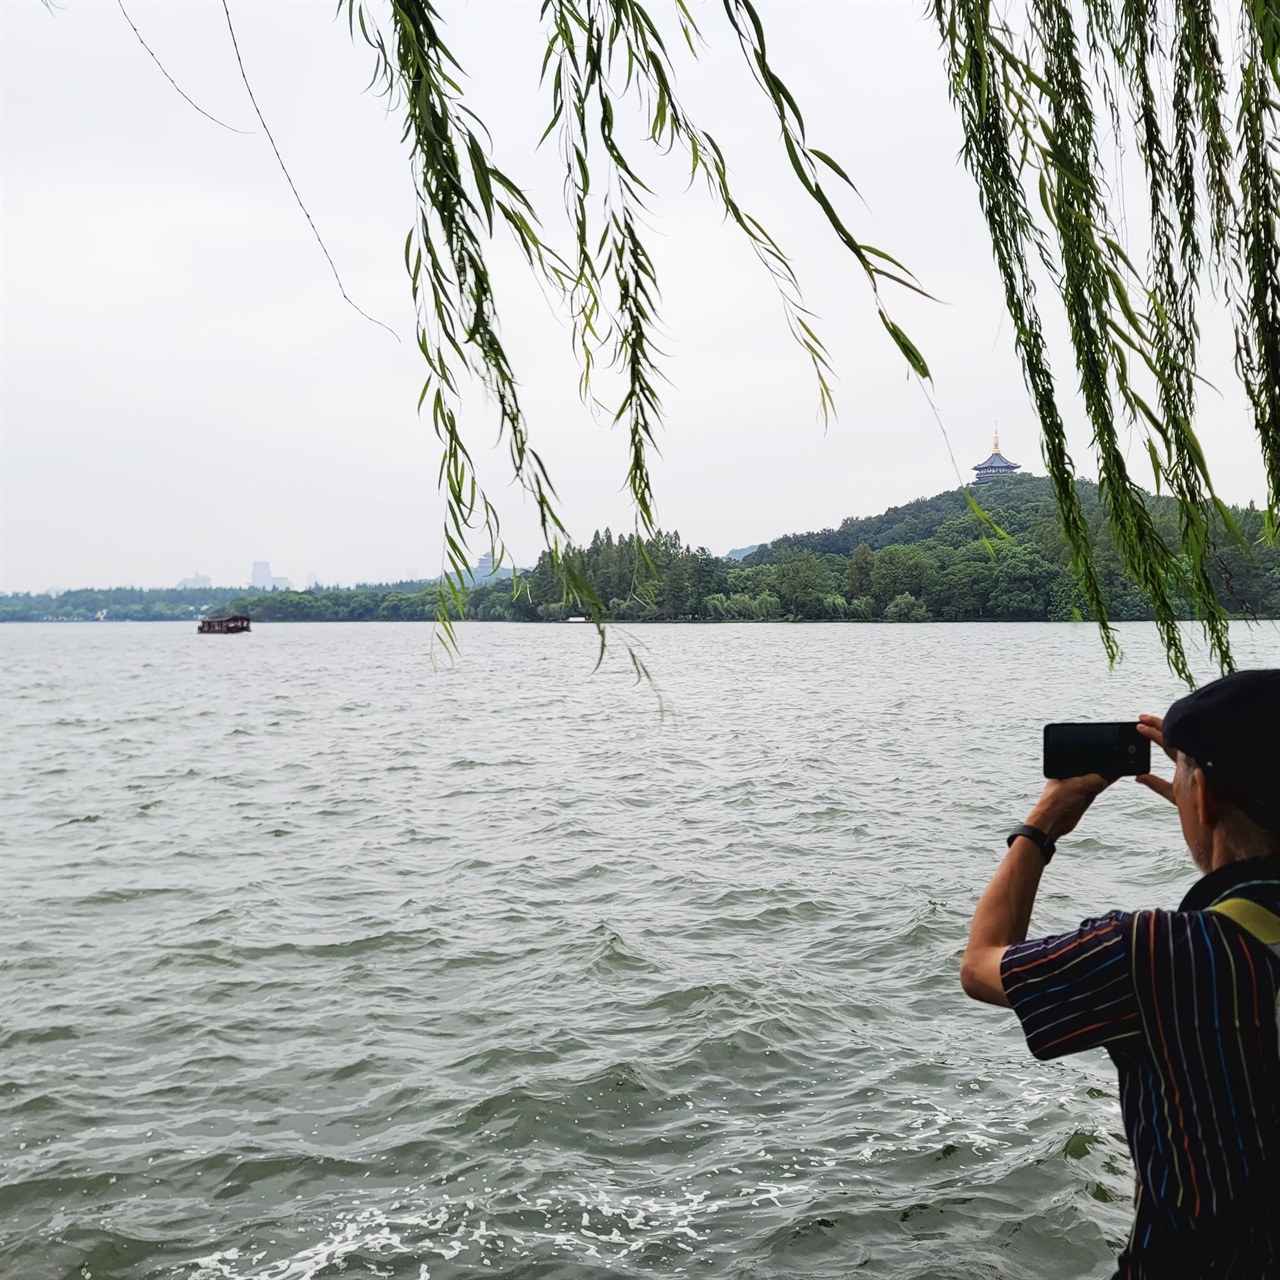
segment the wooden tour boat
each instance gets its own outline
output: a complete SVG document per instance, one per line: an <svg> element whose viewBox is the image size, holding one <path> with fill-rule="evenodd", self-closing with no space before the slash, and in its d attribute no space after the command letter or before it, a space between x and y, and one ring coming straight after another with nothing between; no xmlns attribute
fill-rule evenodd
<svg viewBox="0 0 1280 1280"><path fill-rule="evenodd" d="M212 618L201 620L198 625L198 634L232 634L250 631L250 618L246 615L233 615L225 618Z"/></svg>

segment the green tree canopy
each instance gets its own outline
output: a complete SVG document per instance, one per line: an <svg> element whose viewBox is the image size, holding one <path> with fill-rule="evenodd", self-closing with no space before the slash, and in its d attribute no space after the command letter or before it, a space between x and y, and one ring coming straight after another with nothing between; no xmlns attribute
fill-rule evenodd
<svg viewBox="0 0 1280 1280"><path fill-rule="evenodd" d="M885 607L889 601L904 594L911 595L914 599L921 600L933 594L936 587L939 574L937 561L919 546L895 546L885 548L876 554L871 573L871 595L880 607Z"/></svg>
<svg viewBox="0 0 1280 1280"><path fill-rule="evenodd" d="M1060 574L1059 569L1045 560L1032 545L1016 545L1002 550L991 577L989 608L994 617L1015 620L1046 617L1052 590Z"/></svg>
<svg viewBox="0 0 1280 1280"><path fill-rule="evenodd" d="M872 586L872 573L875 552L864 542L854 548L849 560L844 582L846 598L851 601L870 594Z"/></svg>
<svg viewBox="0 0 1280 1280"><path fill-rule="evenodd" d="M778 553L772 585L785 612L801 618L814 619L827 616L828 607L825 603L835 590L835 578L831 568L824 559L811 550L796 550L784 548Z"/></svg>
<svg viewBox="0 0 1280 1280"><path fill-rule="evenodd" d="M891 623L914 622L926 622L929 618L928 611L923 601L908 593L904 592L890 600L884 609L884 620Z"/></svg>
<svg viewBox="0 0 1280 1280"><path fill-rule="evenodd" d="M992 563L984 560L961 560L952 564L941 573L933 597L939 618L949 621L975 620L987 616L995 572Z"/></svg>

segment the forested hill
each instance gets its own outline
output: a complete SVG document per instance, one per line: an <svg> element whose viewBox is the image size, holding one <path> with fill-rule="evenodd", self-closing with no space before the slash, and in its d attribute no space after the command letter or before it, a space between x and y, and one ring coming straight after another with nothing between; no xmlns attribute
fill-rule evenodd
<svg viewBox="0 0 1280 1280"><path fill-rule="evenodd" d="M1051 483L1047 477L1024 475L1001 478L983 486L959 488L928 498L920 498L871 517L847 517L837 528L784 536L764 545L743 559L745 564L770 563L778 549L785 547L848 556L862 543L874 550L893 545L913 545L933 541L955 546L981 534L967 498L971 494L1006 533L1020 535L1048 527L1056 528L1057 511ZM1100 528L1102 515L1097 501L1097 485L1083 480L1078 485L1082 506L1095 532ZM1176 503L1169 498L1150 496L1152 510L1168 516L1171 527L1176 528Z"/></svg>
<svg viewBox="0 0 1280 1280"><path fill-rule="evenodd" d="M636 536L597 532L588 544L566 549L606 606L609 619L633 622L823 620L880 621L1068 620L1088 615L1070 570L1049 480L1013 475L973 491L959 489L896 507L876 516L846 519L837 528L787 535L754 549L741 560L685 544L678 533L661 533L641 545ZM436 615L442 588L435 582L251 593L242 589L74 591L52 596L0 595L0 621L61 620L161 620L244 612L259 621L431 621ZM1235 613L1280 618L1280 548L1265 542L1263 514L1252 507L1232 510L1247 547L1220 530L1216 538L1221 599ZM465 617L484 621L554 621L584 613L580 603L566 602L547 554L533 570L521 572L515 591L510 578L487 581L466 592ZM1128 578L1107 532L1095 485L1079 484L1083 511L1091 529L1109 614L1116 621L1148 619L1150 608ZM1171 545L1177 543L1177 506L1171 499L1149 497L1152 520ZM971 492L1006 536L994 536L968 504Z"/></svg>
<svg viewBox="0 0 1280 1280"><path fill-rule="evenodd" d="M820 619L857 621L1066 620L1086 616L1086 607L1071 573L1050 482L1044 477L1012 476L971 491L962 488L893 508L877 516L845 519L838 527L788 535L758 547L739 562L684 545L678 534L662 534L648 542L641 557L635 537L596 533L590 544L569 550L615 619L631 621ZM1280 551L1263 540L1264 515L1251 507L1232 511L1248 547L1218 531L1220 596L1232 612L1280 617ZM514 600L509 589L481 588L468 598L468 616L497 619L550 620L580 611L562 602L548 558L543 557ZM1108 533L1095 484L1079 485L1083 513L1090 527L1110 616L1117 620L1150 619L1150 608L1128 578ZM1156 528L1175 546L1178 529L1177 505L1169 498L1150 496L1149 505ZM969 504L972 493L1005 536L994 536Z"/></svg>

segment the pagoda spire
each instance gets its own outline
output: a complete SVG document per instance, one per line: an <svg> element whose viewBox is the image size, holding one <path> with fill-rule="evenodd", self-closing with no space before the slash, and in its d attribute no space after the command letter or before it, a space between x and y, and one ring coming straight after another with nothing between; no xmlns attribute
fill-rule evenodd
<svg viewBox="0 0 1280 1280"><path fill-rule="evenodd" d="M999 476L1010 475L1020 470L1019 464L1013 463L1001 454L998 427L997 423L993 436L992 455L983 462L976 465L973 469L976 473L976 483L984 484Z"/></svg>

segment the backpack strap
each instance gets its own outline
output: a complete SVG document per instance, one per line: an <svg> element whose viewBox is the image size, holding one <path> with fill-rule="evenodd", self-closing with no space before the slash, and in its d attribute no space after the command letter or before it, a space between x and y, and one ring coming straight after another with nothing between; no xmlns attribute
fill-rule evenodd
<svg viewBox="0 0 1280 1280"><path fill-rule="evenodd" d="M1276 960L1280 962L1280 916L1247 898L1234 897L1223 900L1206 909L1218 916L1227 918L1266 947ZM1280 1166L1273 1161L1270 1167L1270 1175L1258 1184L1263 1198L1259 1203L1273 1203L1280 1194ZM1270 1128L1272 1150L1280 1149L1280 1117ZM1276 1018L1277 1036L1280 1040L1280 988L1276 996Z"/></svg>
<svg viewBox="0 0 1280 1280"><path fill-rule="evenodd" d="M1280 916L1245 897L1233 897L1224 900L1206 909L1228 918L1264 945L1274 950L1280 946Z"/></svg>

